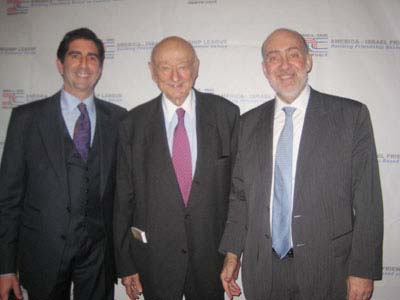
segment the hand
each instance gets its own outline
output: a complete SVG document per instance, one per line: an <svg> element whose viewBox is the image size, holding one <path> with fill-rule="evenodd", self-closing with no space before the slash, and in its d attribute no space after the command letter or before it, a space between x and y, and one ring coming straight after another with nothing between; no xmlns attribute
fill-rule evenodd
<svg viewBox="0 0 400 300"><path fill-rule="evenodd" d="M237 255L232 253L228 252L225 258L223 268L220 275L221 280L225 291L229 299L233 299L233 296L238 296L241 294L241 290L239 286L236 282L239 273L240 267L240 261Z"/></svg>
<svg viewBox="0 0 400 300"><path fill-rule="evenodd" d="M8 300L10 291L13 290L16 299L23 299L22 292L16 275L15 274L12 274L8 275L0 276L0 300Z"/></svg>
<svg viewBox="0 0 400 300"><path fill-rule="evenodd" d="M141 295L143 291L141 283L139 278L139 274L137 272L136 274L130 275L122 278L122 284L125 286L126 292L130 299L134 300L139 298L139 295Z"/></svg>
<svg viewBox="0 0 400 300"><path fill-rule="evenodd" d="M367 300L371 299L374 285L372 280L353 276L349 276L347 280L347 300Z"/></svg>

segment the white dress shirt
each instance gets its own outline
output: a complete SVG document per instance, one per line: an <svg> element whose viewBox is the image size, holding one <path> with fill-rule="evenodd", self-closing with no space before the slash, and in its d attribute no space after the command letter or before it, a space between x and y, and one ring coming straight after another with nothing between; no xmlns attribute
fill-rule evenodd
<svg viewBox="0 0 400 300"><path fill-rule="evenodd" d="M195 94L192 89L191 91L181 106L177 106L171 101L163 94L162 99L162 106L164 117L169 150L172 157L172 150L174 135L175 128L178 122L178 117L175 111L179 108L185 109L184 122L185 128L188 136L190 148L192 164L192 177L194 176L196 164L197 156L197 143L196 120L196 99Z"/></svg>

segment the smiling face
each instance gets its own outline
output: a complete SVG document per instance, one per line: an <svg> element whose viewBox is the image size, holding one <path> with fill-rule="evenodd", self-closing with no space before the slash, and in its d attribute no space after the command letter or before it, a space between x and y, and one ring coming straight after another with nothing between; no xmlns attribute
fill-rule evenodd
<svg viewBox="0 0 400 300"><path fill-rule="evenodd" d="M198 74L199 62L191 45L183 39L176 37L169 37L157 44L153 50L151 61L149 65L153 80L168 99L175 103L179 107L185 100L193 86Z"/></svg>
<svg viewBox="0 0 400 300"><path fill-rule="evenodd" d="M306 48L304 42L298 33L282 29L274 32L268 37L263 46L263 71L271 86L277 94L279 98L288 103L292 103L296 99L306 86L308 78L308 73L311 69L312 65L312 59Z"/></svg>
<svg viewBox="0 0 400 300"><path fill-rule="evenodd" d="M101 75L102 67L100 62L98 50L94 42L86 39L76 39L70 43L63 62L59 59L57 59L57 67L59 72L62 76L64 81L64 90L79 99L82 100L90 96L93 92L95 86Z"/></svg>

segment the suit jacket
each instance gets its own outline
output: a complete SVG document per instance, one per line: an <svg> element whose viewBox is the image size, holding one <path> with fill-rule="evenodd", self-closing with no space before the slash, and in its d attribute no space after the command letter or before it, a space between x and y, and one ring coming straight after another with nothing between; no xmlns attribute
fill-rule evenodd
<svg viewBox="0 0 400 300"><path fill-rule="evenodd" d="M60 105L60 91L54 96L15 108L12 112L3 154L0 174L0 273L20 273L20 279L24 287L45 299L55 283L66 241L70 218L67 208L70 203L63 140L63 128L59 126L63 122ZM104 227L106 234L106 263L109 269L108 275L115 279L112 245L112 207L114 192L117 132L119 120L125 110L113 104L94 98L97 117L95 134L99 134L100 145L100 194L104 215Z"/></svg>
<svg viewBox="0 0 400 300"><path fill-rule="evenodd" d="M114 208L114 229L117 272L120 277L138 273L144 288L145 297L149 299L179 299L182 295L188 265L192 269L198 292L202 299L222 299L223 292L219 279L219 273L222 267L223 257L218 251L219 242L223 232L228 208L231 171L237 148L237 129L239 114L237 106L220 97L195 91L196 97L196 124L198 147L197 161L188 206L184 206L175 174L168 146L161 99L162 95L130 111L121 125L117 169L117 191ZM145 244L133 238L130 229L132 225L144 231L149 243Z"/></svg>
<svg viewBox="0 0 400 300"><path fill-rule="evenodd" d="M376 152L369 113L365 105L355 101L324 94L312 90L306 112L299 150L295 180L292 222L292 234L294 249L294 264L298 283L302 294L307 299L345 299L346 291L345 278L350 275L373 279L380 279L382 275L382 253L383 219L381 191ZM242 273L244 292L247 300L267 300L271 287L271 268L272 246L270 222L270 200L272 173L272 147L274 111L275 100L271 100L242 116L239 137L239 149L233 177L229 214L225 231L220 247L221 253L232 252L239 255L243 253L243 264Z"/></svg>

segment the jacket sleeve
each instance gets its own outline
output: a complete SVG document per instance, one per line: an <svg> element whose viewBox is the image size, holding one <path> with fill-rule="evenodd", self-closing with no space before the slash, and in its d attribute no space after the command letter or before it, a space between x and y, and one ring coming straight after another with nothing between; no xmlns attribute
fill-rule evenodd
<svg viewBox="0 0 400 300"><path fill-rule="evenodd" d="M18 239L21 213L25 195L26 181L26 171L23 141L23 134L25 123L19 112L15 108L11 113L0 169L0 274L11 273L16 273L16 266L17 244Z"/></svg>
<svg viewBox="0 0 400 300"><path fill-rule="evenodd" d="M114 245L116 268L118 277L122 277L134 274L138 272L134 261L133 255L130 250L130 241L131 237L130 228L132 225L133 216L135 208L135 196L133 180L133 163L130 156L131 150L131 141L125 123L122 123L119 131L119 137L117 155L116 186L116 193L114 201Z"/></svg>
<svg viewBox="0 0 400 300"><path fill-rule="evenodd" d="M371 122L368 110L366 106L362 105L355 120L355 129L353 138L352 157L352 192L354 219L352 245L349 269L349 275L377 280L382 279L382 255L383 233L383 209L381 188L376 150Z"/></svg>

